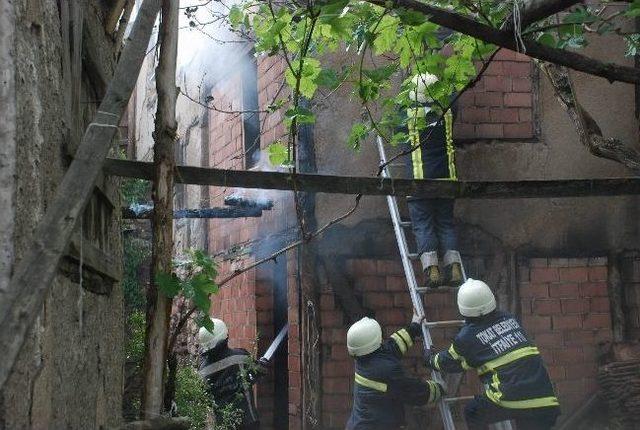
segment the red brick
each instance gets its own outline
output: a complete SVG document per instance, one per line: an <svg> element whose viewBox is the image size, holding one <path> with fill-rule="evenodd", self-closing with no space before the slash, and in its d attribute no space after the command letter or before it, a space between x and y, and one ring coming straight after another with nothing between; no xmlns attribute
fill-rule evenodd
<svg viewBox="0 0 640 430"><path fill-rule="evenodd" d="M486 76L482 79L484 86L484 90L491 92L508 92L512 90L511 78L507 76Z"/></svg>
<svg viewBox="0 0 640 430"><path fill-rule="evenodd" d="M345 378L323 378L322 385L323 383L323 392L330 394L342 394L349 393L351 389L350 384L350 380Z"/></svg>
<svg viewBox="0 0 640 430"><path fill-rule="evenodd" d="M590 299L590 308L591 312L598 313L610 313L611 309L609 299L608 297L593 297Z"/></svg>
<svg viewBox="0 0 640 430"><path fill-rule="evenodd" d="M528 331L532 333L541 332L547 331L551 329L551 317L547 316L523 316L523 323L525 327Z"/></svg>
<svg viewBox="0 0 640 430"><path fill-rule="evenodd" d="M377 274L377 260L361 259L355 260L350 260L347 265L350 266L351 270L354 275L363 275L368 276Z"/></svg>
<svg viewBox="0 0 640 430"><path fill-rule="evenodd" d="M520 287L520 296L523 298L544 298L549 297L549 290L550 288L548 284L544 283L531 283L529 284L525 284Z"/></svg>
<svg viewBox="0 0 640 430"><path fill-rule="evenodd" d="M331 360L328 362L324 361L323 375L327 377L343 377L347 375L352 375L353 371L353 360L343 361L339 361Z"/></svg>
<svg viewBox="0 0 640 430"><path fill-rule="evenodd" d="M476 138L502 138L504 135L503 128L503 124L480 124L476 126Z"/></svg>
<svg viewBox="0 0 640 430"><path fill-rule="evenodd" d="M590 267L588 270L588 277L590 281L606 281L608 278L608 270L606 266L598 266L596 267Z"/></svg>
<svg viewBox="0 0 640 430"><path fill-rule="evenodd" d="M530 122L522 122L515 124L504 124L504 137L510 139L527 139L533 137L533 124Z"/></svg>
<svg viewBox="0 0 640 430"><path fill-rule="evenodd" d="M365 306L370 307L376 310L386 308L390 308L394 306L393 300L393 296L388 293L377 293L369 292L364 295L364 302Z"/></svg>
<svg viewBox="0 0 640 430"><path fill-rule="evenodd" d="M517 54L515 51L507 49L501 49L496 55L494 59L494 61L515 61Z"/></svg>
<svg viewBox="0 0 640 430"><path fill-rule="evenodd" d="M394 294L393 297L393 304L395 307L399 307L409 309L413 308L412 307L412 303L409 294Z"/></svg>
<svg viewBox="0 0 640 430"><path fill-rule="evenodd" d="M597 373L596 363L577 363L573 362L570 366L567 366L566 371L567 375L567 379L581 379L585 378L594 377Z"/></svg>
<svg viewBox="0 0 640 430"><path fill-rule="evenodd" d="M582 324L585 329L590 328L611 328L611 318L609 314L596 314L592 313L587 315L586 315Z"/></svg>
<svg viewBox="0 0 640 430"><path fill-rule="evenodd" d="M582 327L582 321L580 316L576 315L557 315L552 317L552 325L554 330L559 329L574 329Z"/></svg>
<svg viewBox="0 0 640 430"><path fill-rule="evenodd" d="M566 330L563 332L564 344L569 346L573 345L586 347L589 345L596 345L596 331L592 330L575 329L573 330Z"/></svg>
<svg viewBox="0 0 640 430"><path fill-rule="evenodd" d="M514 92L518 92L527 93L532 91L532 83L531 78L519 78L516 77L512 78L512 87Z"/></svg>
<svg viewBox="0 0 640 430"><path fill-rule="evenodd" d="M563 344L563 337L561 332L555 331L549 331L547 332L543 332L535 333L534 336L535 343L539 346L543 346L551 348L552 347L557 347ZM524 327L527 329L529 327Z"/></svg>
<svg viewBox="0 0 640 430"><path fill-rule="evenodd" d="M532 122L533 120L533 112L531 108L519 108L519 121L526 122Z"/></svg>
<svg viewBox="0 0 640 430"><path fill-rule="evenodd" d="M404 271L401 262L397 261L385 260L377 260L377 268L378 274L391 275L403 275Z"/></svg>
<svg viewBox="0 0 640 430"><path fill-rule="evenodd" d="M568 299L561 299L562 313L565 314L583 314L589 311L589 300L581 298L572 298Z"/></svg>
<svg viewBox="0 0 640 430"><path fill-rule="evenodd" d="M467 123L481 123L490 121L490 114L489 109L485 108L473 107L464 107L461 112L462 120Z"/></svg>
<svg viewBox="0 0 640 430"><path fill-rule="evenodd" d="M376 316L383 326L388 325L393 325L400 326L405 324L409 322L411 318L411 314L405 311L397 309L386 309L376 313Z"/></svg>
<svg viewBox="0 0 640 430"><path fill-rule="evenodd" d="M331 360L347 360L351 357L349 355L345 344L342 344L338 345L333 345L331 348Z"/></svg>
<svg viewBox="0 0 640 430"><path fill-rule="evenodd" d="M549 287L549 295L552 297L578 297L580 294L580 290L578 284L572 283L564 283L560 284L554 284Z"/></svg>
<svg viewBox="0 0 640 430"><path fill-rule="evenodd" d="M492 108L490 111L490 122L501 123L505 124L508 123L514 123L519 121L518 109L514 108ZM507 129L505 126L505 134Z"/></svg>
<svg viewBox="0 0 640 430"><path fill-rule="evenodd" d="M344 324L342 314L338 311L321 311L320 317L323 327L340 327Z"/></svg>
<svg viewBox="0 0 640 430"><path fill-rule="evenodd" d="M386 290L388 291L403 292L407 292L408 290L406 279L404 276L386 276Z"/></svg>
<svg viewBox="0 0 640 430"><path fill-rule="evenodd" d="M386 281L385 277L379 276L363 276L355 279L355 286L357 290L364 291L386 291Z"/></svg>
<svg viewBox="0 0 640 430"><path fill-rule="evenodd" d="M320 301L320 305L322 310L332 310L335 306L335 299L333 295L334 294L322 294L321 297Z"/></svg>
<svg viewBox="0 0 640 430"><path fill-rule="evenodd" d="M533 313L537 315L552 315L561 313L561 308L559 299L533 299Z"/></svg>
<svg viewBox="0 0 640 430"><path fill-rule="evenodd" d="M538 283L555 282L559 280L558 269L554 268L541 268L535 267L530 269L530 278L532 283Z"/></svg>
<svg viewBox="0 0 640 430"><path fill-rule="evenodd" d="M552 366L548 366L547 369L551 380L553 381L557 381L566 379L566 370L564 366L558 365L554 365Z"/></svg>
<svg viewBox="0 0 640 430"><path fill-rule="evenodd" d="M532 107L532 97L531 93L527 92L528 93L508 93L504 94L504 106L523 107Z"/></svg>
<svg viewBox="0 0 640 430"><path fill-rule="evenodd" d="M558 270L560 281L577 282L584 282L588 280L589 273L589 269L586 267L568 267L562 268L561 266Z"/></svg>
<svg viewBox="0 0 640 430"><path fill-rule="evenodd" d="M582 362L584 357L582 348L578 346L566 346L560 349L555 349L553 352L553 359L555 363L560 364L570 364L572 365L576 363Z"/></svg>
<svg viewBox="0 0 640 430"><path fill-rule="evenodd" d="M531 64L528 62L504 62L503 65L504 73L513 77L519 76L522 77L527 77L531 75Z"/></svg>
<svg viewBox="0 0 640 430"><path fill-rule="evenodd" d="M454 130L454 139L468 139L476 137L476 130L475 125L471 124L461 123L456 123Z"/></svg>
<svg viewBox="0 0 640 430"><path fill-rule="evenodd" d="M487 68L485 72L485 75L490 76L500 75L504 75L505 73L504 62L500 61L493 61Z"/></svg>
<svg viewBox="0 0 640 430"><path fill-rule="evenodd" d="M607 283L605 282L590 282L586 283L580 284L580 293L585 297L604 297L608 296Z"/></svg>
<svg viewBox="0 0 640 430"><path fill-rule="evenodd" d="M549 262L550 260L546 258L532 258L528 260L529 267L547 267L549 266Z"/></svg>
<svg viewBox="0 0 640 430"><path fill-rule="evenodd" d="M531 315L532 313L532 303L533 299L529 298L521 298L520 302L520 310L522 315Z"/></svg>
<svg viewBox="0 0 640 430"><path fill-rule="evenodd" d="M476 106L503 106L503 97L502 93L477 93L474 98Z"/></svg>

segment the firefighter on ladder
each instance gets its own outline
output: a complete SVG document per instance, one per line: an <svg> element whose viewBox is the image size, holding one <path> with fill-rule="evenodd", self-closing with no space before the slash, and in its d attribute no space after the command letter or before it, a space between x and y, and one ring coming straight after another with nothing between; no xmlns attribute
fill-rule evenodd
<svg viewBox="0 0 640 430"><path fill-rule="evenodd" d="M415 179L443 179L456 180L455 153L452 137L453 116L450 109L440 121L440 115L432 110L433 99L429 96L429 87L438 81L436 76L426 73L413 76L412 83L415 89L410 92L411 105L407 110L407 128L410 146L416 148L405 159L409 176ZM462 283L463 277L460 254L458 250L457 239L453 215L454 211L454 199L448 199L411 196L407 198L412 225L418 248L418 253L425 276L425 287L435 288L441 285L456 287ZM439 250L443 252L444 275L440 272Z"/></svg>
<svg viewBox="0 0 640 430"><path fill-rule="evenodd" d="M473 368L477 370L479 377L486 387L484 394L477 396L465 406L465 419L469 430L486 430L491 423L514 419L518 430L547 430L553 426L560 412L558 400L539 352L517 320L510 314L497 310L495 297L487 284L479 280L469 279L459 288L457 299L460 314L465 317L465 323L447 351L429 354L428 367L444 372L457 373Z"/></svg>
<svg viewBox="0 0 640 430"><path fill-rule="evenodd" d="M214 327L213 333L202 326L198 334L198 339L202 352L200 358L199 372L206 384L208 393L212 396L215 402L214 413L217 424L222 422L222 411L231 409L242 412L242 424L238 427L233 427L243 430L257 430L260 426L252 386L255 383L267 362L261 358L256 365L249 353L243 349L233 349L228 347L228 330L226 325L221 319L213 319Z"/></svg>
<svg viewBox="0 0 640 430"><path fill-rule="evenodd" d="M353 324L349 329L347 335L347 346L349 354L355 358L355 379L352 411L346 426L346 430L397 430L404 426L404 404L419 405L438 401L443 394L443 387L435 381L413 378L405 375L400 360L421 334L420 319L415 315L410 325L392 334L390 339L382 342L382 331L378 321L366 317Z"/></svg>

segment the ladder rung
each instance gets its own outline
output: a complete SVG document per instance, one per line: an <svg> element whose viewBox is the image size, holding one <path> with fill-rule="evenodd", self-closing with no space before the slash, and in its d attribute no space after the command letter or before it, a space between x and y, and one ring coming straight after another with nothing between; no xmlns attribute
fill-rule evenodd
<svg viewBox="0 0 640 430"><path fill-rule="evenodd" d="M409 259L413 260L417 260L419 257L420 256L416 253L408 253L407 255Z"/></svg>
<svg viewBox="0 0 640 430"><path fill-rule="evenodd" d="M412 222L410 221L400 221L399 223L401 227L409 228L412 227Z"/></svg>
<svg viewBox="0 0 640 430"><path fill-rule="evenodd" d="M452 397L444 398L443 400L448 403L451 403L459 401L466 401L471 400L476 396L461 396L457 397Z"/></svg>
<svg viewBox="0 0 640 430"><path fill-rule="evenodd" d="M457 291L458 287L441 286L437 288L420 287L416 288L417 292L425 294L430 293L440 293L444 292Z"/></svg>
<svg viewBox="0 0 640 430"><path fill-rule="evenodd" d="M442 321L427 322L423 323L429 328L440 327L460 326L464 325L465 321L463 320L444 320Z"/></svg>

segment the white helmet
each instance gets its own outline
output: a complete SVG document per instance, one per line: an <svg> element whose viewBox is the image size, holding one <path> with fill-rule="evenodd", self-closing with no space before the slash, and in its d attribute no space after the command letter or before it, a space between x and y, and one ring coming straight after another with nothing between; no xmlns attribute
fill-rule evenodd
<svg viewBox="0 0 640 430"><path fill-rule="evenodd" d="M347 332L347 347L348 351L351 356L363 356L371 353L378 349L382 343L382 330L379 324L376 320L367 317L366 316L352 325Z"/></svg>
<svg viewBox="0 0 640 430"><path fill-rule="evenodd" d="M457 296L457 302L460 314L466 317L477 317L486 315L496 309L496 300L490 288L485 282L469 278L459 288Z"/></svg>
<svg viewBox="0 0 640 430"><path fill-rule="evenodd" d="M438 81L437 76L429 73L422 73L414 76L411 81L415 89L410 91L410 99L419 103L424 103L432 99L427 88Z"/></svg>
<svg viewBox="0 0 640 430"><path fill-rule="evenodd" d="M228 338L228 330L226 324L222 320L218 319L212 319L214 326L213 333L203 327L200 328L198 335L198 341L203 351L206 351L211 349L218 345L220 342Z"/></svg>

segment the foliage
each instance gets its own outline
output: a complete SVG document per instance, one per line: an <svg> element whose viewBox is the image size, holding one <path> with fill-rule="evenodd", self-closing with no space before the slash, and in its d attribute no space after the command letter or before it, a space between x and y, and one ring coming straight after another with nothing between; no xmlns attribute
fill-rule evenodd
<svg viewBox="0 0 640 430"><path fill-rule="evenodd" d="M126 178L122 180L120 189L123 201L127 206L148 201L148 197L151 189L151 182L142 179L132 178Z"/></svg>
<svg viewBox="0 0 640 430"><path fill-rule="evenodd" d="M217 274L217 268L216 264L211 257L201 250L189 250L185 260L174 261L174 265L175 269L174 273L158 273L155 278L155 281L162 292L168 297L173 298L180 294L191 301L202 314L197 320L199 325L213 332L213 322L209 316L209 312L211 304L209 296L218 292L219 288L215 281Z"/></svg>
<svg viewBox="0 0 640 430"><path fill-rule="evenodd" d="M146 322L145 313L141 311L135 311L130 314L127 320L127 330L128 334L125 346L125 355L126 361L137 363L141 367L143 362L145 346L145 330Z"/></svg>
<svg viewBox="0 0 640 430"><path fill-rule="evenodd" d="M207 416L212 413L213 405L210 396L207 392L205 383L194 368L190 365L179 366L176 377L176 389L175 398L178 414L189 418L191 422L191 430L205 430L207 422Z"/></svg>
<svg viewBox="0 0 640 430"><path fill-rule="evenodd" d="M123 239L124 252L123 261L124 270L122 284L123 288L125 305L127 309L138 310L144 310L146 301L145 291L140 282L139 275L140 268L147 260L151 254L151 248L149 242L130 235L125 235Z"/></svg>
<svg viewBox="0 0 640 430"><path fill-rule="evenodd" d="M428 98L433 101L433 109L441 114L450 107L453 94L463 89L476 76L478 63L486 60L496 47L464 34L449 31L429 21L429 17L415 11L399 8L392 9L391 1L384 7L370 3L350 0L324 0L320 2L262 2L247 0L231 7L228 19L235 30L249 34L255 41L255 53L282 54L287 60L285 80L292 94L285 116L290 126L290 139L286 153L289 158L296 124L314 122L313 113L299 110L300 96L310 99L325 89L332 91L340 85L349 85L352 96L360 100L367 112L362 122L354 124L347 143L356 150L374 130L392 144L407 140L403 132L409 120L406 115L398 115L416 102L410 97L416 86L411 77L426 73L434 74L439 81L428 87ZM580 49L587 45L586 35L618 34L628 43L627 55L635 55L639 46L637 34L623 31L640 13L640 0L635 0L623 6L606 1L574 6L569 12L535 22L522 32L522 38L536 41L561 49ZM512 12L514 2L488 2L461 0L445 1L435 0L430 4L448 9L498 29ZM327 66L328 54L339 50L351 51L353 64L343 68L346 73L340 74ZM281 160L284 152L278 142L269 152ZM368 106L376 102L382 109L375 117Z"/></svg>

